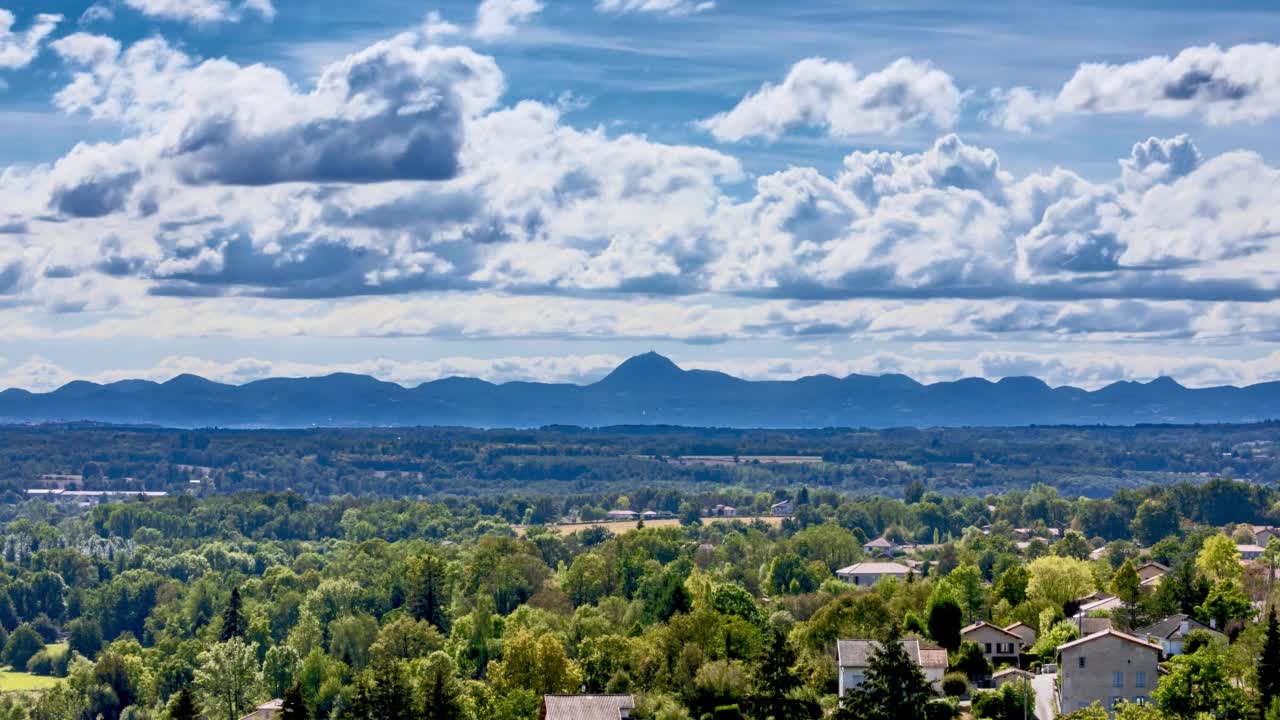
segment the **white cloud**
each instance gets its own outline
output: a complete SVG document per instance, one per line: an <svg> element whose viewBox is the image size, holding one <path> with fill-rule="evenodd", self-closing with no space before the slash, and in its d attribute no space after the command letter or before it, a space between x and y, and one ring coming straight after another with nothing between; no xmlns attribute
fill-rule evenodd
<svg viewBox="0 0 1280 720"><path fill-rule="evenodd" d="M701 125L721 141L732 142L759 137L775 139L795 127L819 128L836 137L895 133L908 126L926 122L940 128L949 128L955 123L963 96L949 75L927 63L907 58L899 59L880 71L863 76L850 64L810 57L795 64L781 84L766 84L754 93L747 96L733 109L703 121Z"/></svg>
<svg viewBox="0 0 1280 720"><path fill-rule="evenodd" d="M473 32L474 36L485 41L491 41L509 37L515 35L519 25L526 23L545 8L539 0L484 0L477 9L475 26Z"/></svg>
<svg viewBox="0 0 1280 720"><path fill-rule="evenodd" d="M269 21L274 19L276 10L271 0L243 0L233 5L231 0L123 0L128 7L147 16L167 20L200 24L207 24L225 22L238 22L247 15L252 14Z"/></svg>
<svg viewBox="0 0 1280 720"><path fill-rule="evenodd" d="M39 53L43 41L52 33L64 17L57 14L37 14L25 31L17 32L13 29L17 19L13 13L4 9L0 9L0 69L8 70L21 69L32 63Z"/></svg>
<svg viewBox="0 0 1280 720"><path fill-rule="evenodd" d="M463 34L463 29L459 26L444 19L438 11L430 11L423 22L422 29L423 38L430 43L435 43L445 39Z"/></svg>
<svg viewBox="0 0 1280 720"><path fill-rule="evenodd" d="M618 14L633 13L650 13L678 17L710 11L716 7L714 0L597 0L596 5L597 10L606 13Z"/></svg>
<svg viewBox="0 0 1280 720"><path fill-rule="evenodd" d="M1280 46L1264 43L1233 46L1224 50L1216 45L1186 48L1175 56L1156 56L1121 64L1083 63L1055 95L1042 95L1023 87L995 93L996 108L991 117L996 125L1021 132L1064 115L1126 113L1168 118L1196 115L1209 124L1257 123L1280 116Z"/></svg>
<svg viewBox="0 0 1280 720"><path fill-rule="evenodd" d="M99 3L92 5L83 12L78 21L81 26L85 26L100 22L111 22L115 17L114 11L110 6Z"/></svg>

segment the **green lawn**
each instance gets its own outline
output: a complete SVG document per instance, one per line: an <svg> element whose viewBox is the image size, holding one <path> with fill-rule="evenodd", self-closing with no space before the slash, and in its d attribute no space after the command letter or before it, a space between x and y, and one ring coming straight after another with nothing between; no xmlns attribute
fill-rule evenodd
<svg viewBox="0 0 1280 720"><path fill-rule="evenodd" d="M47 689L59 682L58 678L38 676L22 672L5 671L0 671L0 693L38 691Z"/></svg>

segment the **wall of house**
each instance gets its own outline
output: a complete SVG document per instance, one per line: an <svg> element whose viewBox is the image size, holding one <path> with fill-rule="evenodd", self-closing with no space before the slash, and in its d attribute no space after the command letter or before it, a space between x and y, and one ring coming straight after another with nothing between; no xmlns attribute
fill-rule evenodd
<svg viewBox="0 0 1280 720"><path fill-rule="evenodd" d="M1148 701L1158 682L1158 664L1159 648L1152 646L1148 649L1120 638L1107 636L1082 645L1072 647L1062 652L1060 666L1060 700L1062 713L1075 712L1096 702L1109 709L1117 697L1131 702ZM1121 687L1115 687L1114 678L1116 673L1122 673ZM1144 674L1144 687L1138 687L1139 672ZM1085 667L1079 667L1082 656L1085 660Z"/></svg>

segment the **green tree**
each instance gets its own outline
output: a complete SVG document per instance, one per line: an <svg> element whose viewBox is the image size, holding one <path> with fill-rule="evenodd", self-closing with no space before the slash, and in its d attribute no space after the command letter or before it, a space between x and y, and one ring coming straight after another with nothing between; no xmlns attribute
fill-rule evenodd
<svg viewBox="0 0 1280 720"><path fill-rule="evenodd" d="M975 717L993 720L1024 720L1035 716L1034 696L1022 682L1009 682L994 691L976 692L971 700Z"/></svg>
<svg viewBox="0 0 1280 720"><path fill-rule="evenodd" d="M1196 608L1196 615L1203 620L1213 621L1218 628L1226 628L1227 624L1234 620L1242 620L1251 617L1254 612L1252 605L1241 584L1238 580L1231 579L1220 582L1213 586L1204 602Z"/></svg>
<svg viewBox="0 0 1280 720"><path fill-rule="evenodd" d="M1014 564L1002 573L995 589L996 597L1006 600L1010 606L1016 607L1027 599L1027 587L1030 577L1029 573L1025 566Z"/></svg>
<svg viewBox="0 0 1280 720"><path fill-rule="evenodd" d="M870 658L864 682L848 693L836 715L837 720L926 720L928 716L927 708L935 695L917 663L909 657L901 641L901 629L892 624L887 635Z"/></svg>
<svg viewBox="0 0 1280 720"><path fill-rule="evenodd" d="M975 684L992 674L991 664L986 658L981 647L975 642L964 640L950 658L950 670L963 673Z"/></svg>
<svg viewBox="0 0 1280 720"><path fill-rule="evenodd" d="M1262 649L1257 668L1257 686L1260 711L1266 712L1280 695L1280 622L1278 622L1275 607L1271 606L1268 611L1267 625Z"/></svg>
<svg viewBox="0 0 1280 720"><path fill-rule="evenodd" d="M945 595L930 601L928 609L927 625L930 638L935 642L949 651L954 651L959 647L961 640L960 632L963 628L962 610L957 602L949 596Z"/></svg>
<svg viewBox="0 0 1280 720"><path fill-rule="evenodd" d="M1068 557L1083 560L1087 559L1092 549L1083 535L1073 530L1065 533L1061 539L1052 546L1052 553L1060 557Z"/></svg>
<svg viewBox="0 0 1280 720"><path fill-rule="evenodd" d="M1112 577L1110 591L1122 602L1122 606L1116 616L1117 624L1124 629L1132 629L1137 623L1139 609L1142 598L1141 587L1141 580L1130 560L1126 559Z"/></svg>
<svg viewBox="0 0 1280 720"><path fill-rule="evenodd" d="M463 720L466 714L462 699L463 692L457 679L457 667L445 652L436 651L419 663L419 673L418 684L422 698L423 717L432 720Z"/></svg>
<svg viewBox="0 0 1280 720"><path fill-rule="evenodd" d="M233 638L245 638L248 628L248 621L245 615L239 587L233 587L228 602L222 617L222 625L219 637L219 642L225 642Z"/></svg>
<svg viewBox="0 0 1280 720"><path fill-rule="evenodd" d="M253 705L253 701L261 685L261 681L255 645L246 644L240 637L232 639L212 646L198 656L199 666L195 672L195 683L204 696L204 707L211 720L239 720Z"/></svg>
<svg viewBox="0 0 1280 720"><path fill-rule="evenodd" d="M1027 588L1028 597L1034 601L1041 601L1052 607L1060 608L1066 603L1084 596L1095 590L1093 575L1088 562L1071 558L1045 556L1038 558L1029 564L1028 569L1030 576Z"/></svg>
<svg viewBox="0 0 1280 720"><path fill-rule="evenodd" d="M287 688L284 694L281 713L279 720L311 720L312 716L300 684L296 682Z"/></svg>
<svg viewBox="0 0 1280 720"><path fill-rule="evenodd" d="M29 624L22 624L9 637L4 646L2 653L4 662L19 672L24 671L30 659L45 648L44 640L36 630Z"/></svg>
<svg viewBox="0 0 1280 720"><path fill-rule="evenodd" d="M272 697L279 697L290 687L295 684L297 676L301 668L302 662L296 650L289 645L278 645L269 649L265 656L262 669L264 684L267 691Z"/></svg>
<svg viewBox="0 0 1280 720"><path fill-rule="evenodd" d="M103 639L100 626L96 621L88 617L80 617L69 622L66 626L68 638L68 649L78 653L88 659L95 659L103 644Z"/></svg>
<svg viewBox="0 0 1280 720"><path fill-rule="evenodd" d="M183 686L173 697L170 701L167 712L168 720L198 720L199 713L194 696L188 687Z"/></svg>
<svg viewBox="0 0 1280 720"><path fill-rule="evenodd" d="M1219 534L1209 538L1205 541L1196 558L1196 568L1212 581L1218 583L1228 580L1237 580L1243 575L1243 570L1240 560L1240 554L1234 541L1228 536Z"/></svg>
<svg viewBox="0 0 1280 720"><path fill-rule="evenodd" d="M424 620L434 626L442 633L448 633L450 628L449 604L450 604L445 561L429 554L414 558L409 564L407 596L406 602L410 613L417 620Z"/></svg>
<svg viewBox="0 0 1280 720"><path fill-rule="evenodd" d="M1131 528L1135 540L1145 546L1150 546L1164 538L1177 532L1179 523L1179 515L1176 507L1167 499L1148 499L1138 506Z"/></svg>
<svg viewBox="0 0 1280 720"><path fill-rule="evenodd" d="M803 679L795 672L796 654L785 634L775 628L770 635L768 644L761 656L753 680L753 688L747 702L751 716L757 720L804 720L808 718L816 719L822 715L820 706L811 698L797 697L795 692L803 686Z"/></svg>
<svg viewBox="0 0 1280 720"><path fill-rule="evenodd" d="M1226 659L1220 650L1211 645L1193 654L1176 656L1168 662L1168 673L1161 678L1152 696L1162 711L1173 718L1192 720L1204 714L1223 720L1242 720L1252 714L1242 689L1233 682L1227 671Z"/></svg>

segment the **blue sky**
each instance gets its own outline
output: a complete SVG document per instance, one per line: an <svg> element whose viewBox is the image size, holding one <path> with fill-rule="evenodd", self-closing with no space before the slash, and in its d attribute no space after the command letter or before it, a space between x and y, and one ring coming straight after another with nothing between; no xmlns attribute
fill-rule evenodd
<svg viewBox="0 0 1280 720"><path fill-rule="evenodd" d="M1280 380L1280 190L1276 125L1280 108L1280 12L1266 2L880 2L700 0L545 0L306 2L291 0L137 0L0 2L0 322L0 385L47 389L71 379L165 378L187 370L232 381L353 369L408 384L459 372L493 379L591 380L631 353L657 348L682 363L760 377L901 371L925 380L1027 374L1084 386L1170 374L1191 385Z"/></svg>

